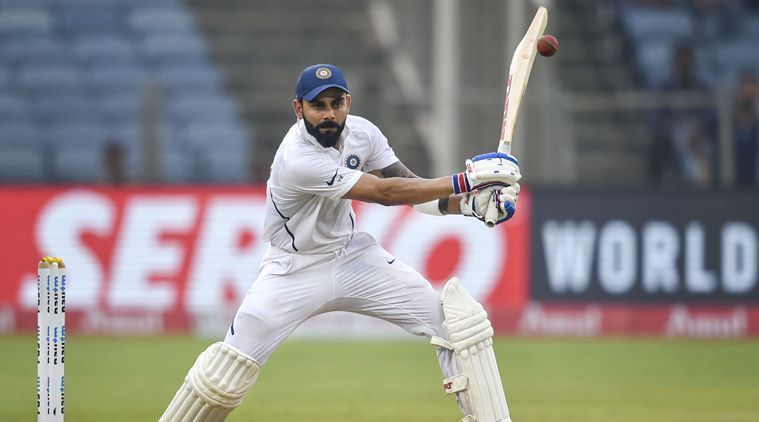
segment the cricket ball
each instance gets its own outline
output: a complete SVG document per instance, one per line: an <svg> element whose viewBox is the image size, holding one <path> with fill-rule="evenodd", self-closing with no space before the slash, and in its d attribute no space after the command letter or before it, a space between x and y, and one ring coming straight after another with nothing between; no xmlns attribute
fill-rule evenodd
<svg viewBox="0 0 759 422"><path fill-rule="evenodd" d="M554 36L550 35L544 35L537 41L537 50L540 55L545 57L549 57L554 55L558 50L558 40Z"/></svg>

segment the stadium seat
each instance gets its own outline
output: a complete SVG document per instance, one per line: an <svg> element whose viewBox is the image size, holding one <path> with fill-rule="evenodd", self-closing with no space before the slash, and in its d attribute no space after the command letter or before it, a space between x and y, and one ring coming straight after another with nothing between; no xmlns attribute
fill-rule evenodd
<svg viewBox="0 0 759 422"><path fill-rule="evenodd" d="M142 103L142 96L140 91L134 92L121 92L113 94L106 94L100 97L97 102L99 111L104 117L110 121L117 121L130 120L135 121L139 120Z"/></svg>
<svg viewBox="0 0 759 422"><path fill-rule="evenodd" d="M205 163L205 175L211 182L234 183L239 183L244 182L248 179L250 163L249 158L247 154L219 149L208 149L203 156Z"/></svg>
<svg viewBox="0 0 759 422"><path fill-rule="evenodd" d="M47 121L66 121L70 119L80 120L94 117L97 113L98 109L94 107L92 99L85 95L79 94L53 94L39 96L33 101L32 106L35 116L39 119Z"/></svg>
<svg viewBox="0 0 759 422"><path fill-rule="evenodd" d="M25 96L12 95L14 94L0 94L0 121L9 120L16 120L28 118L30 113L30 107Z"/></svg>
<svg viewBox="0 0 759 422"><path fill-rule="evenodd" d="M7 91L10 88L11 84L10 76L10 72L7 68L3 67L0 67L0 93Z"/></svg>
<svg viewBox="0 0 759 422"><path fill-rule="evenodd" d="M94 148L74 146L67 145L65 148L54 149L53 160L53 167L54 177L56 181L65 182L96 182L104 180L104 173L103 152L100 147Z"/></svg>
<svg viewBox="0 0 759 422"><path fill-rule="evenodd" d="M122 16L118 9L112 6L107 6L108 2L101 2L101 6L91 5L76 6L68 5L62 12L62 19L63 29L70 34L87 34L91 36L96 34L111 33L117 33L122 31Z"/></svg>
<svg viewBox="0 0 759 422"><path fill-rule="evenodd" d="M169 35L161 34L148 37L140 44L140 51L145 58L153 63L158 64L175 62L184 63L202 63L206 61L206 48L204 43L201 39L194 36L180 35Z"/></svg>
<svg viewBox="0 0 759 422"><path fill-rule="evenodd" d="M16 65L24 64L62 64L66 59L66 52L63 44L58 40L50 37L37 35L33 37L25 36L19 36L8 39L4 42L4 56L8 63Z"/></svg>
<svg viewBox="0 0 759 422"><path fill-rule="evenodd" d="M203 94L201 95L179 95L168 98L165 104L166 114L168 118L175 120L180 123L202 122L207 123L238 123L238 115L235 105L227 98L220 95L209 95Z"/></svg>
<svg viewBox="0 0 759 422"><path fill-rule="evenodd" d="M2 0L2 6L6 8L26 8L30 7L39 8L45 8L50 6L53 0Z"/></svg>
<svg viewBox="0 0 759 422"><path fill-rule="evenodd" d="M118 92L127 91L135 93L142 90L147 80L147 76L143 70L136 66L113 64L108 64L92 68L86 76L89 87L100 92Z"/></svg>
<svg viewBox="0 0 759 422"><path fill-rule="evenodd" d="M4 148L0 154L0 181L5 182L40 182L44 180L45 176L45 170L43 158L40 148L33 146L17 146L13 148Z"/></svg>
<svg viewBox="0 0 759 422"><path fill-rule="evenodd" d="M136 57L132 43L126 39L116 36L109 36L105 36L91 37L85 36L76 41L73 46L73 52L76 57L83 62L93 66L109 64L128 65L132 65L136 62Z"/></svg>
<svg viewBox="0 0 759 422"><path fill-rule="evenodd" d="M654 40L665 42L672 42L693 36L694 30L694 25L687 13L683 10L676 9L646 8L630 8L623 16L627 29L634 41L639 42Z"/></svg>
<svg viewBox="0 0 759 422"><path fill-rule="evenodd" d="M240 127L236 125L214 124L195 124L188 125L185 134L186 139L189 145L201 151L206 150L215 150L219 149L237 153L243 153L247 151L249 142L247 133Z"/></svg>
<svg viewBox="0 0 759 422"><path fill-rule="evenodd" d="M6 7L4 4L1 9L0 18L0 35L22 35L50 33L54 28L54 21L52 15L46 9L40 8L29 8L25 6L13 7Z"/></svg>
<svg viewBox="0 0 759 422"><path fill-rule="evenodd" d="M30 122L25 123L21 121L8 121L6 122L0 122L0 148L4 153L13 149L18 146L38 147L42 145L42 138L36 126Z"/></svg>
<svg viewBox="0 0 759 422"><path fill-rule="evenodd" d="M747 17L743 24L743 32L742 30L743 36L747 39L755 39L759 38L759 16L751 16Z"/></svg>
<svg viewBox="0 0 759 422"><path fill-rule="evenodd" d="M669 43L653 42L648 43L640 43L637 47L637 60L646 85L651 88L655 88L661 86L663 82L670 77L673 50L673 46Z"/></svg>
<svg viewBox="0 0 759 422"><path fill-rule="evenodd" d="M93 149L98 150L105 142L110 137L108 132L102 125L92 120L88 121L65 122L54 124L47 128L45 138L47 145L52 146L62 145L68 148Z"/></svg>
<svg viewBox="0 0 759 422"><path fill-rule="evenodd" d="M61 64L63 65L52 65L48 66L42 65L30 65L22 68L19 73L19 81L23 87L30 91L41 91L56 92L75 91L81 87L81 77L78 69L74 66Z"/></svg>
<svg viewBox="0 0 759 422"><path fill-rule="evenodd" d="M755 39L741 39L731 42L724 43L716 49L716 63L718 63L722 80L727 81L733 81L743 69L752 69L759 73L759 46Z"/></svg>
<svg viewBox="0 0 759 422"><path fill-rule="evenodd" d="M162 86L171 94L178 95L192 93L212 93L221 91L221 84L219 74L217 70L209 66L203 65L186 65L173 63L169 63L161 67L158 72L158 78Z"/></svg>
<svg viewBox="0 0 759 422"><path fill-rule="evenodd" d="M145 7L136 9L127 16L128 27L139 34L162 33L173 33L188 34L195 31L193 19L191 15L186 11L182 9L173 7Z"/></svg>

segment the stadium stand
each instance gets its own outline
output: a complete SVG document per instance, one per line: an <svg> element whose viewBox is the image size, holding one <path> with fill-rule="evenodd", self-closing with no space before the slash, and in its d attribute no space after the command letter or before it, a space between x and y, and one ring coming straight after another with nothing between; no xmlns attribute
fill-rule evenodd
<svg viewBox="0 0 759 422"><path fill-rule="evenodd" d="M211 155L215 145L223 144L246 161L252 145L251 132L240 119L234 99L226 94L221 75L210 60L203 34L198 31L192 14L183 3L175 0L122 0L105 2L92 0L3 0L0 15L0 158L0 182L101 182L105 180L103 157L107 144L115 142L122 146L128 159L128 175L131 181L143 181L143 111L146 87L156 86L158 95L151 97L160 103L157 157L165 182L243 182L248 180L248 166ZM201 135L188 125L201 123L210 127ZM204 171L197 166L206 161L220 165L207 165Z"/></svg>

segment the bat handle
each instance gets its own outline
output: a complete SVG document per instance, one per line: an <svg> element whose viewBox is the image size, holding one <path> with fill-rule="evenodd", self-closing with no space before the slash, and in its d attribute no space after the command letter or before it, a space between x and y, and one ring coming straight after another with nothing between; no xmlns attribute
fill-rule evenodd
<svg viewBox="0 0 759 422"><path fill-rule="evenodd" d="M490 200L484 217L486 226L492 229L496 224L498 216L499 205L497 201L497 196L493 194Z"/></svg>
<svg viewBox="0 0 759 422"><path fill-rule="evenodd" d="M498 149L497 151L501 153L511 154L511 144L512 143L503 141L499 143Z"/></svg>

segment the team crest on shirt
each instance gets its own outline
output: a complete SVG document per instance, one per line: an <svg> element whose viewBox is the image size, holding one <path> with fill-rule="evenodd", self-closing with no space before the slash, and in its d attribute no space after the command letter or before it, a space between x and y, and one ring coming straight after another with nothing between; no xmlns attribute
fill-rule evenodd
<svg viewBox="0 0 759 422"><path fill-rule="evenodd" d="M354 170L359 168L361 164L361 159L358 155L354 154L351 154L347 156L345 163L346 167L347 167Z"/></svg>
<svg viewBox="0 0 759 422"><path fill-rule="evenodd" d="M332 73L330 69L322 67L322 68L317 69L315 73L316 73L317 78L322 79L327 79L331 77Z"/></svg>

